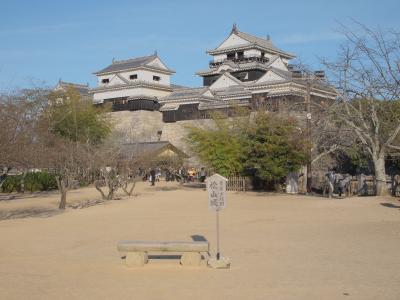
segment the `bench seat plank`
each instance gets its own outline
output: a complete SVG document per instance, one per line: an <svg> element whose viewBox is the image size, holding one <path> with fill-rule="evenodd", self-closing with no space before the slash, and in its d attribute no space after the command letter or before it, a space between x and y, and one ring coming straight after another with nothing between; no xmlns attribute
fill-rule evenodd
<svg viewBox="0 0 400 300"><path fill-rule="evenodd" d="M209 243L206 241L190 241L192 242L178 241L167 242L163 241L139 241L134 240L130 241L122 241L118 243L117 250L123 252L146 252L150 251L169 252L208 252L209 248Z"/></svg>

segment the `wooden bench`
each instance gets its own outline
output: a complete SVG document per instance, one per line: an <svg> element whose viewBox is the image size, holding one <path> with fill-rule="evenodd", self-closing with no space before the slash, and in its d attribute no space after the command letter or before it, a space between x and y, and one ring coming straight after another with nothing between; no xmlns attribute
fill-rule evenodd
<svg viewBox="0 0 400 300"><path fill-rule="evenodd" d="M120 252L121 256L125 256L125 264L128 266L142 266L148 262L148 253L151 252L169 252L182 253L180 263L185 266L201 265L201 252L209 252L209 245L208 241L189 241L191 242L173 241L169 242L163 241L122 241L118 243L117 250Z"/></svg>

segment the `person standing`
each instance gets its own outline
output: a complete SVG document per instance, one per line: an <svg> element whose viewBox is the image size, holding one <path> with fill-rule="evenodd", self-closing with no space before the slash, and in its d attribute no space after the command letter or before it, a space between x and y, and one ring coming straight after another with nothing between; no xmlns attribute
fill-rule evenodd
<svg viewBox="0 0 400 300"><path fill-rule="evenodd" d="M156 172L153 167L150 171L151 181L151 186L154 186L155 184L156 176Z"/></svg>
<svg viewBox="0 0 400 300"><path fill-rule="evenodd" d="M200 180L201 182L205 182L206 176L207 175L204 167L202 167L200 171Z"/></svg>

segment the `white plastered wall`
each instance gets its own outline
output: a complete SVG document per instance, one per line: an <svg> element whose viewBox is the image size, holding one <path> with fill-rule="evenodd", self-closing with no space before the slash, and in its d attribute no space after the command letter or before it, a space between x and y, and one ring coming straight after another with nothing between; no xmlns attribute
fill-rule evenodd
<svg viewBox="0 0 400 300"><path fill-rule="evenodd" d="M247 44L251 44L246 40L245 40L233 33L216 49L221 49L229 47L240 46L246 45Z"/></svg>
<svg viewBox="0 0 400 300"><path fill-rule="evenodd" d="M238 83L224 74L218 78L209 88L212 90L223 88L227 87L232 86L238 85Z"/></svg>
<svg viewBox="0 0 400 300"><path fill-rule="evenodd" d="M269 71L261 77L257 82L257 83L262 82L269 82L285 80L286 79L277 74L272 71Z"/></svg>
<svg viewBox="0 0 400 300"><path fill-rule="evenodd" d="M123 97L145 96L156 97L161 97L169 95L172 92L160 90L148 88L138 87L137 88L133 87L134 88L127 88L119 90L105 91L94 92L93 99L95 103L102 103L104 99L116 98Z"/></svg>
<svg viewBox="0 0 400 300"><path fill-rule="evenodd" d="M227 56L226 54L217 54L219 55L214 55L213 58L214 62L219 62L224 60L228 57Z"/></svg>
<svg viewBox="0 0 400 300"><path fill-rule="evenodd" d="M142 70L138 70L132 71L118 72L119 75L127 80L131 82L132 82L136 81L129 79L130 75L136 74L137 76L137 80L144 81L151 83L157 83L170 86L170 75L160 73L155 71ZM98 86L109 86L117 84L124 84L124 83L121 79L116 77L115 74L101 75L98 76ZM160 81L154 81L152 76L156 76L160 77ZM102 83L103 78L104 79L109 79L110 83L106 84Z"/></svg>
<svg viewBox="0 0 400 300"><path fill-rule="evenodd" d="M261 57L261 51L256 49L248 49L250 50L245 50L244 52L244 56L247 57Z"/></svg>
<svg viewBox="0 0 400 300"><path fill-rule="evenodd" d="M279 69L287 71L288 70L287 67L282 59L280 57L276 59L271 65L271 66L276 68Z"/></svg>

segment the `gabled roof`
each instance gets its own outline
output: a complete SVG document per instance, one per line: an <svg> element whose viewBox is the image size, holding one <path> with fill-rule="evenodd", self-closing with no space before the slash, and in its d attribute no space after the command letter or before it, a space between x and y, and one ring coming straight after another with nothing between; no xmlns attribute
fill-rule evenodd
<svg viewBox="0 0 400 300"><path fill-rule="evenodd" d="M211 50L207 51L207 53L212 54L224 53L235 49L248 48L249 46L259 48L268 52L274 53L290 59L295 57L295 55L281 50L275 46L272 42L269 37L265 38L261 38L238 30L237 29L235 24L228 38L224 40L226 41L230 36L235 35L239 37L244 40L248 41L249 45L241 45L223 48L219 48L223 43L218 47Z"/></svg>
<svg viewBox="0 0 400 300"><path fill-rule="evenodd" d="M172 74L174 71L168 68L162 68L155 65L149 65L157 59L161 61L157 54L154 54L149 56L140 57L124 60L119 60L121 61L113 60L112 64L101 70L94 73L96 75L111 73L128 70L136 69L142 67Z"/></svg>
<svg viewBox="0 0 400 300"><path fill-rule="evenodd" d="M175 90L178 89L188 88L189 87L181 85L175 84L170 84L171 88Z"/></svg>
<svg viewBox="0 0 400 300"><path fill-rule="evenodd" d="M158 83L140 80L136 80L134 81L133 81L128 84L127 83L111 85L99 86L92 89L90 89L89 93L93 93L103 91L119 90L137 88L143 87L156 89L158 90L169 91L169 92L173 90L169 85L160 84Z"/></svg>
<svg viewBox="0 0 400 300"><path fill-rule="evenodd" d="M220 74L226 70L228 70L230 73L239 71L254 70L262 70L266 71L274 67L272 66L279 61L283 63L281 59L278 55L273 55L268 62L251 61L249 62L235 62L228 60L224 61L222 65L214 68L210 68L206 70L203 70L196 72L196 75L203 76L207 76L211 75Z"/></svg>
<svg viewBox="0 0 400 300"><path fill-rule="evenodd" d="M120 154L123 158L128 159L133 159L138 158L144 156L150 156L154 158L165 150L168 149L180 156L186 158L189 156L167 141L156 141L154 142L142 142L126 144L123 144L121 148Z"/></svg>
<svg viewBox="0 0 400 300"><path fill-rule="evenodd" d="M209 90L208 87L202 87L198 88L186 88L173 90L173 92L167 96L160 98L159 101L161 103L165 103L173 101L186 100L186 101L191 100L189 101L198 100L203 100L205 101L213 99L213 98L207 95Z"/></svg>
<svg viewBox="0 0 400 300"><path fill-rule="evenodd" d="M239 85L235 86L231 86L227 88L213 91L216 97L218 97L222 99L229 98L237 98L235 97L250 98L251 96L251 92L247 90L245 86Z"/></svg>
<svg viewBox="0 0 400 300"><path fill-rule="evenodd" d="M221 73L226 71L227 70L230 72L242 71L247 70L267 70L268 68L268 64L263 63L259 62L251 62L237 63L230 61L225 61L223 64L218 67L205 70L202 70L195 73L196 75L203 76L211 75L216 74L221 74ZM224 69L223 66L227 66Z"/></svg>
<svg viewBox="0 0 400 300"><path fill-rule="evenodd" d="M213 82L209 88L212 89L210 90L225 88L233 86L242 85L246 84L227 72L224 72L214 83Z"/></svg>
<svg viewBox="0 0 400 300"><path fill-rule="evenodd" d="M60 79L57 85L54 90L61 90L59 89L66 91L66 89L70 88L74 88L75 89L82 95L87 95L89 91L89 85L87 84L80 84L67 82L63 81Z"/></svg>

